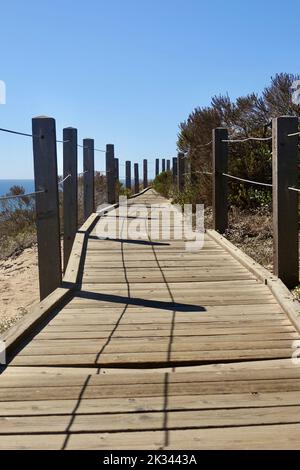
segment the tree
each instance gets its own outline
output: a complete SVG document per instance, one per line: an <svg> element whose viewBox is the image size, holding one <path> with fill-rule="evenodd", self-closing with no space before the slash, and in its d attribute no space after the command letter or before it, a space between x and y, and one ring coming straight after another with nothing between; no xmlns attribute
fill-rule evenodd
<svg viewBox="0 0 300 470"><path fill-rule="evenodd" d="M211 145L204 145L211 141L212 129L220 126L228 128L229 134L232 138L263 137L271 136L271 119L276 116L285 115L300 116L300 105L293 104L291 87L293 82L299 79L299 75L280 73L271 78L271 84L263 90L261 95L254 93L239 97L233 102L227 94L212 97L211 107L198 107L189 115L188 119L179 125L179 131L177 145L180 151L187 152L188 157L197 173L211 170ZM271 182L271 142L253 142L230 145L229 169L232 174L243 178L266 182ZM266 198L254 198L249 195L255 193L252 186L230 182L230 197L233 204L254 206L258 200ZM209 204L211 196L211 185L204 175L201 181L197 180L194 186L194 190L198 195L198 200ZM265 189L261 189L263 195L268 194Z"/></svg>

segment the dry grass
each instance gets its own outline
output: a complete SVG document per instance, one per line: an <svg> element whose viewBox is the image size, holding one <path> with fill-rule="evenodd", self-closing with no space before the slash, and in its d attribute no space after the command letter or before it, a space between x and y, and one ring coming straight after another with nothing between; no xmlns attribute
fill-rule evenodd
<svg viewBox="0 0 300 470"><path fill-rule="evenodd" d="M232 208L229 213L229 228L226 232L225 236L229 240L257 262L272 272L273 266L273 258L272 260L273 250L272 221L272 216L269 210L265 209L262 209L250 211L242 211L236 208ZM212 228L212 223L213 219L212 214L212 210L210 207L205 210L205 228Z"/></svg>
<svg viewBox="0 0 300 470"><path fill-rule="evenodd" d="M14 258L20 254L26 249L32 247L36 242L36 234L35 227L32 227L32 230L24 231L11 236L7 235L0 238L0 260L4 260L10 258L10 257Z"/></svg>
<svg viewBox="0 0 300 470"><path fill-rule="evenodd" d="M272 213L267 209L260 209L246 212L235 208L232 208L229 214L229 228L226 233L226 237L235 245L244 251L248 255L268 270L273 271L273 245L272 222Z"/></svg>
<svg viewBox="0 0 300 470"><path fill-rule="evenodd" d="M270 211L266 209L261 209L247 212L232 208L229 214L229 228L226 233L226 238L261 265L272 272L273 270L273 244L272 221L272 215ZM205 212L205 228L212 228L212 208L207 208ZM300 301L300 285L291 291L295 297Z"/></svg>

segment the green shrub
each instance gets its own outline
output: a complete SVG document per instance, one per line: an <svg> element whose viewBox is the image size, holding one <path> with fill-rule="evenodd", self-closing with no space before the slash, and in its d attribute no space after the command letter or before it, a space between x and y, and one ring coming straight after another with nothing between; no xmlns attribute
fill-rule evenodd
<svg viewBox="0 0 300 470"><path fill-rule="evenodd" d="M172 172L170 171L167 171L160 173L154 180L152 184L153 189L163 196L167 198L171 198L173 191L173 179Z"/></svg>

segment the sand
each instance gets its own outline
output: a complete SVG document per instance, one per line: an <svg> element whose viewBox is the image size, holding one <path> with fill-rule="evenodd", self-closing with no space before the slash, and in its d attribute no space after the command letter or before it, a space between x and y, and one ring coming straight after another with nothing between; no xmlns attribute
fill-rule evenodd
<svg viewBox="0 0 300 470"><path fill-rule="evenodd" d="M30 306L39 301L38 267L37 250L37 246L23 250L19 255L15 255L5 260L0 261L0 333L7 329L26 314Z"/></svg>

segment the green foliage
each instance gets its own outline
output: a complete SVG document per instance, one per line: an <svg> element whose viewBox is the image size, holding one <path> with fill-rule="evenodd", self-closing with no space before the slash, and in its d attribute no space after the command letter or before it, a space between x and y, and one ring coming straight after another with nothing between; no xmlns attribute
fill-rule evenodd
<svg viewBox="0 0 300 470"><path fill-rule="evenodd" d="M131 190L127 188L120 182L118 182L118 184L117 193L121 196L126 196L128 198L132 196L132 190Z"/></svg>
<svg viewBox="0 0 300 470"><path fill-rule="evenodd" d="M196 204L199 202L201 195L201 190L200 192L201 184L205 179L198 177L192 181L190 177L186 175L185 182L185 186L184 191L180 191L176 188L173 193L172 197L172 201L174 204L178 204L182 206L185 204Z"/></svg>
<svg viewBox="0 0 300 470"><path fill-rule="evenodd" d="M173 177L171 172L170 171L166 171L161 173L154 179L154 180L152 184L153 188L160 194L165 197L168 198L170 197L173 191Z"/></svg>
<svg viewBox="0 0 300 470"><path fill-rule="evenodd" d="M294 80L299 79L298 75L282 73L272 78L270 86L266 87L260 96L254 93L245 96L239 97L233 102L228 95L213 96L210 107L198 107L191 113L186 121L180 124L177 145L180 151L188 152L189 160L197 172L211 171L211 163L212 159L211 146L202 146L212 140L212 130L217 127L226 127L233 138L260 137L267 137L271 136L270 122L272 118L282 115L291 115L300 116L300 107L292 103L291 86ZM229 173L242 178L271 184L271 166L272 158L270 141L262 142L249 141L244 143L229 144ZM231 180L229 184L230 192L230 203L243 208L251 208L270 204L270 190L245 184L240 184ZM205 177L197 181L198 187L190 188L188 183L183 195L177 195L175 199L191 203L196 196L199 202L211 205L211 185Z"/></svg>
<svg viewBox="0 0 300 470"><path fill-rule="evenodd" d="M18 198L5 200L1 200L0 225L0 258L8 256L15 251L30 245L35 239L35 201L33 196L26 196ZM21 195L25 194L25 189L21 186L13 186L6 195L9 196Z"/></svg>

